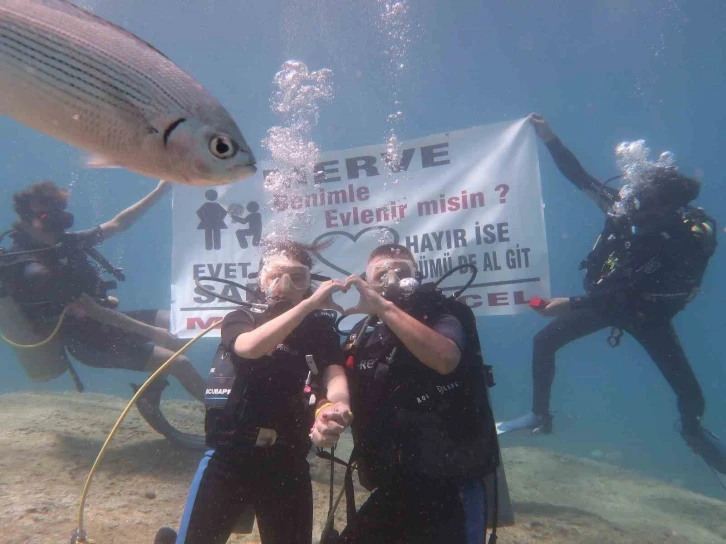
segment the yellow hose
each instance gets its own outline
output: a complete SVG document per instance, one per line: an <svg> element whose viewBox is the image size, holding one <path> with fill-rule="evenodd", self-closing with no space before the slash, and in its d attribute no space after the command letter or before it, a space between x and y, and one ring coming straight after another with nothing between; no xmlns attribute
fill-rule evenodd
<svg viewBox="0 0 726 544"><path fill-rule="evenodd" d="M51 334L44 340L38 343L34 344L18 344L10 340L4 336L1 336L3 340L13 347L21 349L30 349L43 347L52 341L58 333L64 321L67 310L65 307L59 318L59 320L55 328Z"/></svg>
<svg viewBox="0 0 726 544"><path fill-rule="evenodd" d="M89 543L90 541L86 539L83 524L84 508L91 481L100 464L102 459L105 454L112 439L115 435L126 415L137 400L145 391L154 379L155 379L172 363L192 345L214 328L219 326L219 323L215 323L202 331L175 353L152 374L137 391L125 408L109 434L98 455L90 471L84 486L80 501L78 516L78 528L76 533L80 539L75 539L77 544Z"/></svg>

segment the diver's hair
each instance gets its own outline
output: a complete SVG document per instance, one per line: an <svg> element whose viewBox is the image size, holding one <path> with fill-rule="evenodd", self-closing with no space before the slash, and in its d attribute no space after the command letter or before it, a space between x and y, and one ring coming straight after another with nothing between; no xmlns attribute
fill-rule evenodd
<svg viewBox="0 0 726 544"><path fill-rule="evenodd" d="M398 244L391 243L379 246L372 251L368 258L368 264L374 259L380 257L390 257L392 258L396 257L409 259L415 263L415 259L411 251L405 246Z"/></svg>
<svg viewBox="0 0 726 544"><path fill-rule="evenodd" d="M676 167L664 167L660 166L645 174L646 180L645 186L651 190L646 193L652 193L646 196L655 197L661 204L675 209L683 207L687 205L699 196L701 183L680 173Z"/></svg>
<svg viewBox="0 0 726 544"><path fill-rule="evenodd" d="M312 244L307 244L287 239L275 240L264 242L263 244L265 248L260 259L259 267L260 271L269 257L276 255L283 255L288 258L292 259L306 266L312 270L314 261L313 255L330 246L333 242L332 238L325 242L319 242Z"/></svg>
<svg viewBox="0 0 726 544"><path fill-rule="evenodd" d="M65 210L68 205L69 193L67 189L59 187L52 181L48 180L44 180L33 184L26 189L13 195L13 207L16 214L23 219L31 219L34 215L32 210L31 203L36 202L44 206L56 209Z"/></svg>

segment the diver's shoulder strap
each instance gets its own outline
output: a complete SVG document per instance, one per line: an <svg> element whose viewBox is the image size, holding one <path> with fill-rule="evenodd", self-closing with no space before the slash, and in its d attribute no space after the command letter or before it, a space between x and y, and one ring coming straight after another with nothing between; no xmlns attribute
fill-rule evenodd
<svg viewBox="0 0 726 544"><path fill-rule="evenodd" d="M369 324L371 324L374 320L373 316L366 316L366 317L357 322L349 331L343 343L343 349L346 354L352 354L352 351L359 345L360 341L357 341L360 335L365 333L365 330Z"/></svg>

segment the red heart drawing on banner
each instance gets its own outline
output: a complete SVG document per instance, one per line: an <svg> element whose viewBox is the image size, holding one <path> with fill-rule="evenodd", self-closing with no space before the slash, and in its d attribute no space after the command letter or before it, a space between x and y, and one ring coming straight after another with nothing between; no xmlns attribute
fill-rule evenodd
<svg viewBox="0 0 726 544"><path fill-rule="evenodd" d="M371 226L363 229L355 234L344 231L334 231L321 234L313 241L313 245L327 237L342 236L350 240L355 244L363 234L376 230L390 232L393 238L392 243L399 243L400 235L395 229L385 226ZM347 276L352 274L352 272L346 270L335 264L321 255L319 251L315 254L322 263L339 272Z"/></svg>

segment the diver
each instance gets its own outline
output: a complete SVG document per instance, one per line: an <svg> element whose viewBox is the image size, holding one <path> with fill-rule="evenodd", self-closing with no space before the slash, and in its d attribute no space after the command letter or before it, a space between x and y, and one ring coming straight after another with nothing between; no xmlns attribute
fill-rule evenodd
<svg viewBox="0 0 726 544"><path fill-rule="evenodd" d="M311 284L312 253L320 248L281 239L265 246L259 266L258 283L269 309L257 314L242 309L229 313L221 324L221 342L207 380L205 427L208 450L201 461L192 483L176 540L180 544L224 544L250 505L254 508L262 543L311 543L313 509L311 475L307 456L311 448L309 433L313 423L316 398L308 390L309 386L319 384L331 404L325 407L327 412L349 413L347 387L343 365L343 353L335 326L336 311L343 311L331 298L344 287L339 280L324 281L315 289ZM157 533L157 542L169 542L172 531L167 526Z"/></svg>
<svg viewBox="0 0 726 544"><path fill-rule="evenodd" d="M168 333L169 313L161 310L116 311L117 302L107 292L116 286L114 281L103 281L98 267L90 262L89 255L104 269L119 279L124 278L120 270L113 267L93 247L126 230L143 215L171 189L171 183L161 181L151 193L107 222L86 231L69 232L74 223L74 215L67 211L69 192L50 181L41 181L14 195L14 210L19 217L8 236L13 240L10 253L19 255L10 261L3 259L3 286L33 326L39 330L47 330L56 324L65 310L64 320L58 334L63 346L75 359L91 367L124 369L149 372L155 370L185 343ZM204 379L195 370L188 359L182 356L169 370L193 397L201 401L204 397Z"/></svg>
<svg viewBox="0 0 726 544"><path fill-rule="evenodd" d="M348 524L339 537L341 542L484 543L486 527L486 509L483 479L494 472L500 461L494 421L486 394L489 384L481 355L475 320L469 307L436 291L433 283L421 285L414 257L408 249L395 243L377 247L369 256L364 279L354 274L345 280L344 290L355 287L361 296L358 305L344 313L369 315L354 327L343 345L348 355L346 366L353 417L351 425L355 448L350 461L357 464L360 484L373 493L356 513L350 471L347 477ZM317 417L312 436L318 447L330 447L347 425L340 412L321 410Z"/></svg>
<svg viewBox="0 0 726 544"><path fill-rule="evenodd" d="M497 424L500 433L529 428L533 433L551 433L553 420L550 410L550 394L555 372L555 354L561 348L578 339L607 327L613 328L607 343L615 347L624 331L631 334L647 352L676 394L681 423L680 431L687 445L714 469L726 474L726 449L716 436L700 424L706 406L701 388L691 367L671 321L697 295L708 263L716 248L716 223L701 209L689 205L700 193L700 183L681 174L675 167L652 164L639 178L631 179L619 191L597 180L586 172L572 153L564 146L543 117L533 113L529 119L563 175L593 200L606 216L605 226L590 254L580 267L586 271L584 282L585 295L553 299L538 311L544 316L557 318L535 336L533 344L533 402L532 411L516 419Z"/></svg>

